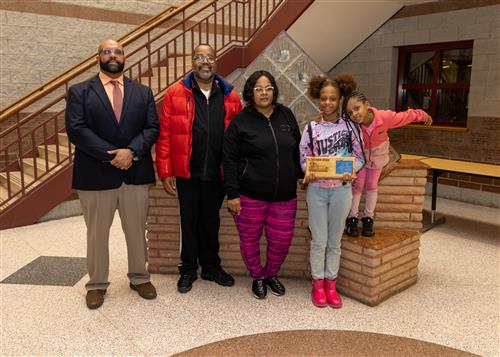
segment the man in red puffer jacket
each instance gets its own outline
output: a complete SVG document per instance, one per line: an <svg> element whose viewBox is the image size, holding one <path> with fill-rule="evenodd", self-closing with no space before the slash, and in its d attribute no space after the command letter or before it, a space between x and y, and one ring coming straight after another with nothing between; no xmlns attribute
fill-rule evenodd
<svg viewBox="0 0 500 357"><path fill-rule="evenodd" d="M180 277L177 284L178 292L185 293L191 290L192 284L197 278L198 263L202 267L201 275L202 279L213 281L223 286L234 286L234 279L222 269L219 254L219 232L220 220L219 213L225 193L223 186L221 167L224 132L233 118L242 108L241 102L232 85L216 74L216 62L215 51L209 44L199 44L194 51L192 64L193 70L180 81L168 89L164 98L160 122L161 129L156 145L156 161L157 171L167 194L178 196L180 209L182 238L181 247L181 262L179 266Z"/></svg>

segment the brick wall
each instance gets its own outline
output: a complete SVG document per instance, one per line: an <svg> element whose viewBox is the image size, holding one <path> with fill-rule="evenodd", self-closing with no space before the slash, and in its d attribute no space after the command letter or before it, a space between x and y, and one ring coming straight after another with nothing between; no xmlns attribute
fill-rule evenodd
<svg viewBox="0 0 500 357"><path fill-rule="evenodd" d="M452 159L498 164L500 155L500 142L497 138L500 132L500 119L496 118L476 117L469 117L468 130L464 132L442 131L437 132L429 130L405 128L394 129L391 133L391 144L401 152L425 155L431 152L433 156ZM491 194L500 194L500 180L487 177L461 174L445 173L439 177L438 184L447 186L444 190L440 188L437 193L449 192L445 196L449 198L471 202L471 200L465 198L464 190L483 191L475 195L475 199L485 196L474 203L479 203L487 206L498 207L498 199L490 198ZM432 183L432 176L428 175L428 182ZM467 195L473 198L472 192Z"/></svg>
<svg viewBox="0 0 500 357"><path fill-rule="evenodd" d="M490 177L471 175L455 173L443 173L438 179L438 183L444 185L455 187L470 189L474 190L499 194L500 192L500 179L494 179ZM432 175L428 175L427 182L432 183Z"/></svg>
<svg viewBox="0 0 500 357"><path fill-rule="evenodd" d="M418 155L430 155L443 158L494 164L500 164L500 141L496 139L500 133L500 117L474 117L468 116L467 130L461 131L440 131L405 127L392 130L390 134L391 139L391 143L399 152L410 153Z"/></svg>
<svg viewBox="0 0 500 357"><path fill-rule="evenodd" d="M150 208L148 220L147 231L149 266L149 271L153 273L176 273L180 257L179 245L180 235L178 202L177 198L166 195L160 183L150 190ZM282 276L297 277L307 277L308 256L304 253L309 249L309 238L307 214L304 191L300 191L297 215L295 226L295 236L286 261L282 269ZM246 269L240 255L239 240L232 216L228 213L224 202L220 211L221 219L221 224L219 237L220 245L220 254L224 268L233 273L240 274L246 274ZM265 253L265 240L261 240L261 251Z"/></svg>
<svg viewBox="0 0 500 357"><path fill-rule="evenodd" d="M376 227L411 230L415 233L422 227L422 214L427 168L416 160L402 160L388 176L381 181L379 188L379 199L376 211ZM153 273L176 273L178 264L180 259L179 246L180 237L178 205L177 199L166 194L159 183L150 190L150 208L147 231L149 266L149 270ZM298 196L299 201L293 242L288 256L279 275L287 277L309 277L309 250L310 234L308 228L307 210L304 191L299 191ZM247 272L240 255L238 234L232 218L226 209L225 201L221 210L220 253L223 265L231 273L247 275ZM265 252L265 239L261 239L261 249Z"/></svg>

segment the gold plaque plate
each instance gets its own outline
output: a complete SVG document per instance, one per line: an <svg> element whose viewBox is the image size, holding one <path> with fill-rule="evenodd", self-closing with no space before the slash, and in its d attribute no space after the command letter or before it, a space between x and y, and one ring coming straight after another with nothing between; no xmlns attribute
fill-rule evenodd
<svg viewBox="0 0 500 357"><path fill-rule="evenodd" d="M354 178L356 174L355 165L355 157L307 157L306 162L306 177L310 172L314 173L317 178L322 179L337 179L342 178L343 175L348 174Z"/></svg>

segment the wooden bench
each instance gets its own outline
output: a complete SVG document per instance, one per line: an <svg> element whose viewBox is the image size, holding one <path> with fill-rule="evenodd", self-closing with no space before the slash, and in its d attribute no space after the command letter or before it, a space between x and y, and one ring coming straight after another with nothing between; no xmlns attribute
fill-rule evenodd
<svg viewBox="0 0 500 357"><path fill-rule="evenodd" d="M402 154L402 159L411 159L418 160L428 166L431 171L432 169L432 191L431 195L432 199L431 210L431 216L429 224L424 222L423 231L424 232L435 226L445 222L445 217L436 218L436 214L438 181L439 176L446 172L459 173L496 178L500 178L500 165L464 161L426 156Z"/></svg>

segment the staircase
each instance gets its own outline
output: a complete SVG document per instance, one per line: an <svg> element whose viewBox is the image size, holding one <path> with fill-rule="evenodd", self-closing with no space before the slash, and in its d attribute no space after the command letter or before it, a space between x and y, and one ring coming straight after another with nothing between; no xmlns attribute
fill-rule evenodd
<svg viewBox="0 0 500 357"><path fill-rule="evenodd" d="M19 171L10 171L0 172L0 198L2 202L6 201L9 196L9 191L14 197L24 191L29 192L37 187L49 177L49 173L54 174L63 167L59 164L65 161L69 161L69 157L74 151L74 145L69 143L66 133L58 133L57 138L59 144L38 145L36 153L33 157L22 158L19 163L21 167ZM4 203L0 208L3 209L9 206Z"/></svg>
<svg viewBox="0 0 500 357"><path fill-rule="evenodd" d="M184 56L177 56L168 62L168 65L162 66L156 66L151 68L151 72L145 74L138 79L140 83L149 87L152 89L153 93L159 92L163 83L173 83L178 79L176 75L177 71L175 70L182 67L186 72L191 70L191 62L192 54L187 54Z"/></svg>
<svg viewBox="0 0 500 357"><path fill-rule="evenodd" d="M191 50L201 43L210 43L215 48L218 58L218 72L225 76L240 67L246 67L267 45L281 31L287 28L311 4L313 0L238 0L208 1L190 0L178 7L170 6L118 40L123 44L127 57L125 75L151 88L159 107L166 89L191 69ZM69 144L64 125L65 98L69 87L93 76L97 73L94 54L71 69L38 88L0 112L0 120L5 128L0 134L0 230L34 223L43 215L72 194L71 177L74 146Z"/></svg>

